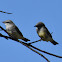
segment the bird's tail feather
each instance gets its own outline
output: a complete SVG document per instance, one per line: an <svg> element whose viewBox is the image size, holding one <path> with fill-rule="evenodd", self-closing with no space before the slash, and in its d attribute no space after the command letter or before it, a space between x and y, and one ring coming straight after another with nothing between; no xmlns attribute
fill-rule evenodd
<svg viewBox="0 0 62 62"><path fill-rule="evenodd" d="M57 42L53 40L53 41L50 42L54 45L59 44Z"/></svg>
<svg viewBox="0 0 62 62"><path fill-rule="evenodd" d="M21 39L27 42L27 41L31 41L29 39L25 38Z"/></svg>

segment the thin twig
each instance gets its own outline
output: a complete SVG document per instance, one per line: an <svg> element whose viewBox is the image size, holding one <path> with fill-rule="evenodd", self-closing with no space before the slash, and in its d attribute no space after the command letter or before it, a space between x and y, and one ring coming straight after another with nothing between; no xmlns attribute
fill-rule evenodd
<svg viewBox="0 0 62 62"><path fill-rule="evenodd" d="M0 26L1 30L5 31L8 35L8 33L5 29Z"/></svg>
<svg viewBox="0 0 62 62"><path fill-rule="evenodd" d="M46 59L47 62L50 62L45 56L33 49L29 47L27 43L21 42L20 43L27 47L31 50L43 57L45 59ZM19 40L18 39L18 41L19 41Z"/></svg>
<svg viewBox="0 0 62 62"><path fill-rule="evenodd" d="M28 43L29 44L31 44L41 41L41 39L39 40Z"/></svg>
<svg viewBox="0 0 62 62"><path fill-rule="evenodd" d="M35 49L41 52L54 56L60 58L62 58L62 56L59 56L48 52L41 50L40 49L33 46L34 45L28 45Z"/></svg>
<svg viewBox="0 0 62 62"><path fill-rule="evenodd" d="M5 11L0 11L0 12L8 14L12 14L13 13L3 12Z"/></svg>

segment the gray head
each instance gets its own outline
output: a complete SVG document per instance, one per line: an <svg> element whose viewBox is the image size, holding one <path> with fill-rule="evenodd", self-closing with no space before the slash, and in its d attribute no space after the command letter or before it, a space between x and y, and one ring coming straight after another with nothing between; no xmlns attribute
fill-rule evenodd
<svg viewBox="0 0 62 62"><path fill-rule="evenodd" d="M6 29L8 29L13 26L15 26L15 25L11 20L7 20L2 22L6 25Z"/></svg>
<svg viewBox="0 0 62 62"><path fill-rule="evenodd" d="M39 22L33 27L41 27L45 26L43 22Z"/></svg>
<svg viewBox="0 0 62 62"><path fill-rule="evenodd" d="M7 20L2 22L6 25L15 24L10 20Z"/></svg>
<svg viewBox="0 0 62 62"><path fill-rule="evenodd" d="M3 23L14 23L10 20L5 20L7 21L3 21Z"/></svg>
<svg viewBox="0 0 62 62"><path fill-rule="evenodd" d="M10 27L16 25L10 20L7 20L5 21L2 22L7 26L5 27Z"/></svg>

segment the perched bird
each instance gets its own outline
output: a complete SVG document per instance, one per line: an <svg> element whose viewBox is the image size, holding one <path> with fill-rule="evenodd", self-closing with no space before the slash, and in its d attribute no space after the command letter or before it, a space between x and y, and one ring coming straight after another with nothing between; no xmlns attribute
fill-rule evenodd
<svg viewBox="0 0 62 62"><path fill-rule="evenodd" d="M10 20L7 20L3 22L6 26L6 31L7 31L9 36L15 39L21 39L27 42L27 41L31 41L29 39L25 38L24 37L16 25Z"/></svg>
<svg viewBox="0 0 62 62"><path fill-rule="evenodd" d="M52 36L44 24L45 23L40 22L38 23L33 27L36 27L36 30L39 36L43 41L48 41L46 42L50 41L53 45L59 44L57 42L53 40Z"/></svg>

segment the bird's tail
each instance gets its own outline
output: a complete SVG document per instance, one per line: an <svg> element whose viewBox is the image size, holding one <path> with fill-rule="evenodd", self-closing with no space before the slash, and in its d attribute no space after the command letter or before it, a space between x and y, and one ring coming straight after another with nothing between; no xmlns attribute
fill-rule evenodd
<svg viewBox="0 0 62 62"><path fill-rule="evenodd" d="M55 41L53 40L50 42L54 45L59 44Z"/></svg>
<svg viewBox="0 0 62 62"><path fill-rule="evenodd" d="M21 39L27 42L27 41L31 41L29 39L25 38Z"/></svg>

